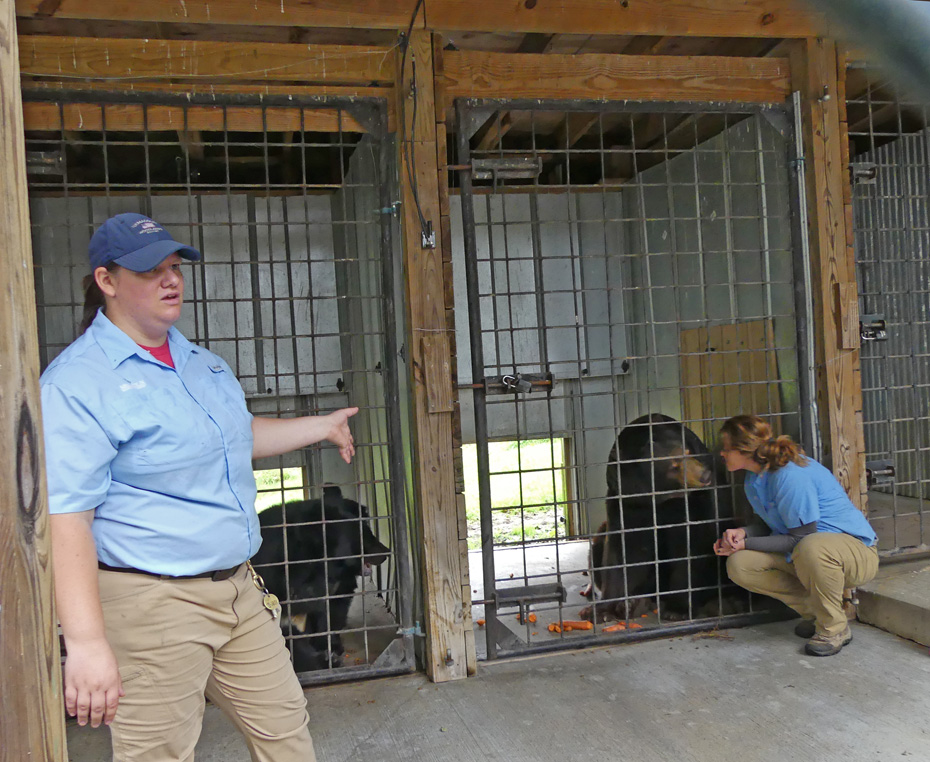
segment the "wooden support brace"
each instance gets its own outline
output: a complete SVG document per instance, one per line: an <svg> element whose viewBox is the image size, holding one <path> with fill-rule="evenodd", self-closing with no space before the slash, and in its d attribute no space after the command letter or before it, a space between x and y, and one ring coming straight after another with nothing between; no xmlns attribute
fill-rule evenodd
<svg viewBox="0 0 930 762"><path fill-rule="evenodd" d="M802 95L803 137L807 159L805 163L814 308L813 320L815 341L816 391L825 459L856 505L862 508L862 486L865 476L864 453L861 425L862 398L858 342L854 340L853 333L858 334L857 297L853 252L851 248L844 199L850 197L843 184L850 182L844 158L841 116L845 105L839 97L838 62L836 46L830 41L812 38L797 43L791 56L792 80Z"/></svg>
<svg viewBox="0 0 930 762"><path fill-rule="evenodd" d="M437 160L433 41L429 33L413 30L403 70L399 69L403 54L398 53L398 122L404 125L399 141L400 171L403 205L403 236L406 267L410 357L415 425L416 488L426 620L427 675L438 682L467 677L475 646L471 637L470 602L463 601L464 580L453 462L452 376L449 367L449 343L445 299L442 248L423 247L421 217L432 225L437 242L444 240L442 211L438 186L439 164Z"/></svg>

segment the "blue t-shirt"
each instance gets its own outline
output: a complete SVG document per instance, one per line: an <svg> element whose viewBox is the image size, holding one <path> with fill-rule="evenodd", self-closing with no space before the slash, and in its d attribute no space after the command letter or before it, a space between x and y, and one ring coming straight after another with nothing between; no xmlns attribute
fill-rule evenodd
<svg viewBox="0 0 930 762"><path fill-rule="evenodd" d="M100 310L90 328L61 353L40 376L50 512L54 514L95 510L92 526L99 560L107 564L178 576L232 567L252 557L262 543L254 504L256 489L251 465L252 445L251 418L242 389L228 365L218 356L189 342L173 327L167 335L175 368L159 362L117 327Z"/></svg>
<svg viewBox="0 0 930 762"><path fill-rule="evenodd" d="M747 496L754 510L775 534L787 534L790 529L816 522L818 532L846 533L861 540L867 547L877 543L877 536L864 515L857 509L833 474L818 462L807 458L807 465L800 466L792 462L774 471L764 471L758 475L747 471L744 485Z"/></svg>

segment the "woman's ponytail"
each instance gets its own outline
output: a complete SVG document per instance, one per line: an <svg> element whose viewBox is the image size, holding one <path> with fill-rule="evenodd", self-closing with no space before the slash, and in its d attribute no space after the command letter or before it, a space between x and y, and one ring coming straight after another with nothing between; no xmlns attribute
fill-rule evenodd
<svg viewBox="0 0 930 762"><path fill-rule="evenodd" d="M728 419L721 428L721 433L726 436L729 447L745 454L752 458L766 469L774 471L792 462L802 466L807 465L803 449L790 436L782 435L774 438L771 427L758 416L740 415Z"/></svg>
<svg viewBox="0 0 930 762"><path fill-rule="evenodd" d="M91 273L83 278L82 283L82 287L84 290L84 303L82 317L79 327L79 335L83 334L93 322L99 309L105 306L105 296L97 284L94 273ZM119 266L112 262L105 266L109 272L114 272Z"/></svg>

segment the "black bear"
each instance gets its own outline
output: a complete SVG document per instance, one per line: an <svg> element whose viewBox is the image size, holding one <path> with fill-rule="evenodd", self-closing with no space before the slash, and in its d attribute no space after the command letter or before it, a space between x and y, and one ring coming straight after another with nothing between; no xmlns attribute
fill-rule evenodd
<svg viewBox="0 0 930 762"><path fill-rule="evenodd" d="M337 486L326 486L322 499L290 502L267 509L259 514L263 541L259 551L251 561L269 589L280 598L283 605L282 628L292 644L295 669L299 672L341 666L344 652L340 632L346 629L349 609L358 586L357 577L371 574L372 567L384 563L391 550L380 542L369 527L369 512L364 505L344 497Z"/></svg>
<svg viewBox="0 0 930 762"><path fill-rule="evenodd" d="M583 618L636 617L659 605L662 618L675 619L707 613L717 599L720 579L719 564L711 549L721 530L714 493L714 459L697 435L677 420L659 413L639 417L622 429L609 455L607 471L607 519L592 538L592 601L598 588L602 593L601 600L582 610Z"/></svg>

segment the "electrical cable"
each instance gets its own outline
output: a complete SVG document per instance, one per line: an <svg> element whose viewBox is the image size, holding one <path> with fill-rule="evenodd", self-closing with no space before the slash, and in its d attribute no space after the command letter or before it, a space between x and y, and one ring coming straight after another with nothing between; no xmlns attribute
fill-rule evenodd
<svg viewBox="0 0 930 762"><path fill-rule="evenodd" d="M421 229L421 239L424 243L431 239L433 234L431 224L424 216L419 198L418 184L412 169L415 158L415 148L412 144L412 140L408 139L406 117L405 97L401 96L400 101L400 136L409 182ZM412 29L419 11L423 4L423 0L417 0L406 33L400 43L402 47L401 70L402 78L405 71ZM413 101L412 120L415 125L416 120L418 101L415 60L411 60L411 90L410 95Z"/></svg>

